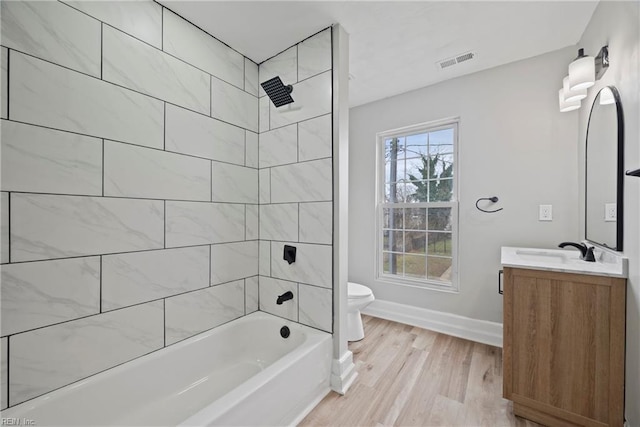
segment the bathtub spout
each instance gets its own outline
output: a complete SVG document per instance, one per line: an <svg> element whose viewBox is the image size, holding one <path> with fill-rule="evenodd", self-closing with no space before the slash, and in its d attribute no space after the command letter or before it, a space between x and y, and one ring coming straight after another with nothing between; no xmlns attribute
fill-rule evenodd
<svg viewBox="0 0 640 427"><path fill-rule="evenodd" d="M280 305L285 301L293 299L293 293L290 291L288 291L283 294L279 296L278 296L276 304Z"/></svg>

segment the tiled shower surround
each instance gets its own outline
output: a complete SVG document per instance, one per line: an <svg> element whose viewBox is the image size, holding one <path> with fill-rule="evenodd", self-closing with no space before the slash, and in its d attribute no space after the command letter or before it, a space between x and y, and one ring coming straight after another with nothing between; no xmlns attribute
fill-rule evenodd
<svg viewBox="0 0 640 427"><path fill-rule="evenodd" d="M2 2L2 62L1 283L2 409L20 403L164 347L259 309L327 331L332 332L332 131L331 29L324 30L259 66L156 2L63 2ZM257 84L277 74L294 88L294 104L276 110ZM298 246L297 262L290 265L281 258L284 243ZM291 289L295 299L276 306L276 296Z"/></svg>

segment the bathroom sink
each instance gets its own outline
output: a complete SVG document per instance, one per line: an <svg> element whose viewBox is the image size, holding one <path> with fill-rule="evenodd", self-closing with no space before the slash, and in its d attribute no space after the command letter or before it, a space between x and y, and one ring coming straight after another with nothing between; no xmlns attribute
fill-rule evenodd
<svg viewBox="0 0 640 427"><path fill-rule="evenodd" d="M501 263L504 267L508 267L565 272L616 277L628 277L628 259L617 253L607 252L597 248L594 251L596 262L588 262L580 259L580 252L576 250L532 248L502 247L501 254Z"/></svg>

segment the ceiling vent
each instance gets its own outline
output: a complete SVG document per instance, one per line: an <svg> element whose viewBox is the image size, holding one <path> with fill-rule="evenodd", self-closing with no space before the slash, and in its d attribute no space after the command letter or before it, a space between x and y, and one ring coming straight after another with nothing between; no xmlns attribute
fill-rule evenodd
<svg viewBox="0 0 640 427"><path fill-rule="evenodd" d="M473 52L466 52L468 53L461 54L454 57L439 61L437 63L438 68L442 70L442 69L449 68L455 65L474 59L477 55Z"/></svg>

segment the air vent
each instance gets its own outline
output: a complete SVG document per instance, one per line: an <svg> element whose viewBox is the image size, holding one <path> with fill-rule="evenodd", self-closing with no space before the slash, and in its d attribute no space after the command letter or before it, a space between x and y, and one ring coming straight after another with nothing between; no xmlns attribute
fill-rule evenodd
<svg viewBox="0 0 640 427"><path fill-rule="evenodd" d="M448 68L461 63L474 59L476 55L474 52L466 52L468 53L461 54L454 57L442 60L437 62L438 69L443 69Z"/></svg>

